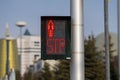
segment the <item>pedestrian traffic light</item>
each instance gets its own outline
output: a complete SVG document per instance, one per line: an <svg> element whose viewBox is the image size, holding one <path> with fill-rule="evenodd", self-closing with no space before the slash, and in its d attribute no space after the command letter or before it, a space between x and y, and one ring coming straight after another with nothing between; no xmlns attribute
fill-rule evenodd
<svg viewBox="0 0 120 80"><path fill-rule="evenodd" d="M41 59L65 59L70 58L71 49L70 44L71 46L70 42L71 44L71 21L70 16L41 16Z"/></svg>

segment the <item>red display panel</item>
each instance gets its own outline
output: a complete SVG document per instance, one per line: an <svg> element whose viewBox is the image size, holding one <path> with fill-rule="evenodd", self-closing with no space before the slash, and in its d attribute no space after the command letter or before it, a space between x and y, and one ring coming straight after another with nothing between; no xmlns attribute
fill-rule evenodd
<svg viewBox="0 0 120 80"><path fill-rule="evenodd" d="M46 30L47 28L46 32L47 30L47 36L46 34L47 43L46 41L47 47L46 45L47 49L47 54L54 54L58 55L61 54L65 54L65 48L66 44L65 35L65 22L60 20L48 20L46 23L46 28L47 26Z"/></svg>
<svg viewBox="0 0 120 80"><path fill-rule="evenodd" d="M70 34L71 36L70 31L71 27L70 23L71 25L70 20L71 22L70 17L71 16L61 16L63 17L59 16L42 16L41 19L41 59L63 59L67 57L68 56L70 56Z"/></svg>
<svg viewBox="0 0 120 80"><path fill-rule="evenodd" d="M59 38L55 38L57 39L47 39L47 54L59 54L57 55L61 54L64 54L65 52L65 39Z"/></svg>

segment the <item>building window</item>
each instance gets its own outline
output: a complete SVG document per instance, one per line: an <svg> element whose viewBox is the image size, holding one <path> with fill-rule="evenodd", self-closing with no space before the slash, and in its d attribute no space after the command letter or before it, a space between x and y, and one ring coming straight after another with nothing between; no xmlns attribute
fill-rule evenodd
<svg viewBox="0 0 120 80"><path fill-rule="evenodd" d="M40 42L39 41L35 41L34 44L34 46L39 46Z"/></svg>

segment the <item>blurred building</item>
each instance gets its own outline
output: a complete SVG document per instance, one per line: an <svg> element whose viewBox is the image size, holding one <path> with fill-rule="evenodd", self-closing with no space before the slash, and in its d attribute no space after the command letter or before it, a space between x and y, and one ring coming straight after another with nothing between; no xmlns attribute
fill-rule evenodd
<svg viewBox="0 0 120 80"><path fill-rule="evenodd" d="M9 73L10 70L14 68L15 70L19 70L19 65L18 56L17 52L18 54L17 48L17 44L16 40L11 37L10 37L8 29L8 24L6 27L6 34L5 38L0 39L0 78L6 77L4 76Z"/></svg>
<svg viewBox="0 0 120 80"><path fill-rule="evenodd" d="M29 66L34 64L34 60L36 60L40 59L41 54L40 56L41 52L40 50L41 50L40 36L32 35L30 33L28 29L27 29L21 39L22 44L20 47L20 37L17 38L17 42L18 46L17 45L18 49L18 54L20 57L20 61L21 75L23 76L26 71L28 67L31 67ZM23 48L21 49L22 51L20 54L20 48Z"/></svg>
<svg viewBox="0 0 120 80"><path fill-rule="evenodd" d="M115 51L111 54L114 56L117 56L118 54L118 50L117 45L118 47L117 43L118 45L117 38L117 34L115 33L110 32L109 35L109 39L111 41L109 41L111 45L112 43L111 50ZM96 47L98 51L102 51L102 55L105 56L104 50L105 52L105 48L104 44L105 46L104 33L102 33L97 36L96 37Z"/></svg>
<svg viewBox="0 0 120 80"><path fill-rule="evenodd" d="M42 60L37 60L39 61L35 61L33 67L33 73L35 73L41 71L44 67L44 61Z"/></svg>
<svg viewBox="0 0 120 80"><path fill-rule="evenodd" d="M18 49L18 54L20 58L20 63L21 73L22 77L25 73L26 72L27 72L29 68L32 68L33 73L37 73L36 72L41 70L44 66L44 61L41 60L41 41L40 36L36 35L32 35L27 28L25 32L24 33L24 34L21 39L22 44L21 47L20 47L20 37L17 38L17 42L18 46L17 45ZM58 61L54 60L46 60L46 62L50 64L50 69L52 70L54 66L54 65L58 63ZM21 48L22 48L22 52L20 54L20 48Z"/></svg>
<svg viewBox="0 0 120 80"><path fill-rule="evenodd" d="M36 60L38 61L34 61L34 64L29 66L29 67L26 72L26 73L30 71L31 70L33 74L37 73L38 72L42 71L42 70L44 67L44 61L42 60Z"/></svg>

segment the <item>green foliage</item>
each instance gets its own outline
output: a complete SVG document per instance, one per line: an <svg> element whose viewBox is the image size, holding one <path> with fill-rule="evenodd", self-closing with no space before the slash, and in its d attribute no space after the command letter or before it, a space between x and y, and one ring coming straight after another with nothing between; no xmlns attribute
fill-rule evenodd
<svg viewBox="0 0 120 80"><path fill-rule="evenodd" d="M115 56L113 56L113 52L117 51L112 49L114 48L113 47L114 45L111 41L111 35L109 35L109 47L110 61L110 72L111 80L118 80L118 68L117 65L118 67L117 62L116 60L118 58Z"/></svg>
<svg viewBox="0 0 120 80"><path fill-rule="evenodd" d="M30 70L24 74L24 76L23 80L32 80L32 71Z"/></svg>
<svg viewBox="0 0 120 80"><path fill-rule="evenodd" d="M115 61L115 56L112 61L110 63L110 70L111 80L118 80L118 64L116 60Z"/></svg>
<svg viewBox="0 0 120 80"><path fill-rule="evenodd" d="M57 80L70 80L70 60L59 60L59 64L55 64L57 65L54 67L54 79Z"/></svg>
<svg viewBox="0 0 120 80"><path fill-rule="evenodd" d="M101 59L100 61L99 54L100 54L96 49L95 44L95 40L94 36L89 36L87 40L85 40L85 79L88 80L105 80L105 75L104 71L105 73L104 65L102 61Z"/></svg>
<svg viewBox="0 0 120 80"><path fill-rule="evenodd" d="M53 75L51 70L50 69L50 65L49 64L45 62L44 68L41 74L42 78L45 80L53 80Z"/></svg>
<svg viewBox="0 0 120 80"><path fill-rule="evenodd" d="M33 80L53 80L53 75L51 70L50 69L50 65L49 64L45 62L45 63L44 67L42 71L39 71L33 74Z"/></svg>
<svg viewBox="0 0 120 80"><path fill-rule="evenodd" d="M110 62L110 76L111 80L118 80L118 61L117 63L118 59L116 55L115 57L113 54L116 50L113 49L114 44L113 44L111 40L112 38L110 34L109 37L109 48ZM105 55L105 49L101 51L104 53Z"/></svg>
<svg viewBox="0 0 120 80"><path fill-rule="evenodd" d="M33 79L31 80L44 80L42 79L42 75L41 71L39 71L33 74Z"/></svg>

